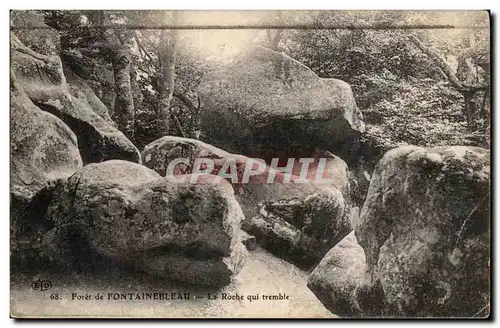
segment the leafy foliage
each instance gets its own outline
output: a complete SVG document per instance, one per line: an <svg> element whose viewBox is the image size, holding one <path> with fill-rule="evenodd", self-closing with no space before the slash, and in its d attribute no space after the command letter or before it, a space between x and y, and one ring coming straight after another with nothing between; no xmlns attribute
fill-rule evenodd
<svg viewBox="0 0 500 328"><path fill-rule="evenodd" d="M485 13L477 12L464 13L457 19L456 14L435 12L379 11L381 12L339 11L335 12L271 12L273 22L289 24L305 17L319 27L329 24L344 27L335 29L265 30L252 32L254 42L285 52L308 66L321 77L330 77L342 79L351 85L358 105L363 113L367 128L363 141L377 148L379 153L403 143L425 146L457 144L489 146L489 88L469 95L465 94L450 82L449 78L435 62L409 40L409 35L415 35L427 46L435 50L463 84L488 85L490 80L489 71L489 40L488 29L482 29L485 23ZM192 137L199 103L195 89L205 73L218 67L221 63L211 59L212 54L202 50L191 40L203 38L209 43L215 35L199 31L183 31L176 42L175 88L174 97L170 105L170 123L167 130L159 121L158 113L161 108L159 93L162 77L160 56L159 55L161 29L128 30L119 28L124 24L155 27L162 23L169 23L169 16L159 11L120 11L106 12L106 18L102 11L43 11L48 25L60 30L63 50L76 49L95 62L111 69L111 61L103 44L103 22L114 23L113 32L120 40L127 39L133 44L130 48L132 62L131 75L136 86L134 93L135 117L135 142L140 147L166 134ZM408 24L449 24L474 26L478 29L431 29L413 30L396 28ZM466 107L468 96L473 100L473 108L476 112L471 115ZM363 29L375 26L379 29Z"/></svg>
<svg viewBox="0 0 500 328"><path fill-rule="evenodd" d="M452 63L471 45L469 41L470 35L460 30L457 38L457 31L384 29L367 30L354 28L348 29L296 30L291 34L287 49L291 56L306 64L321 77L330 77L342 79L351 84L358 105L363 112L367 130L362 141L374 144L381 154L392 147L406 143L424 146L458 144L487 146L488 141L475 136L488 135L487 130L489 115L478 118L479 122L471 133L466 121L463 95L451 85L438 66L408 40L409 35L415 34L431 45L438 45L437 49ZM388 24L392 26L412 21L416 23L437 23L439 16L425 15L423 20L419 13L399 12L381 12L377 14L366 14L358 13L359 17L353 17L353 12L338 14L334 17L320 13L316 18L318 24L329 19L336 19L337 24L351 23L355 28L366 23L371 26ZM489 52L484 46L489 42L484 30L479 29L474 32L475 44L468 56L473 58ZM476 80L489 81L489 71L480 67L476 73ZM484 21L484 15L479 17L471 17L470 24L479 24ZM487 105L487 95L483 94L481 100Z"/></svg>

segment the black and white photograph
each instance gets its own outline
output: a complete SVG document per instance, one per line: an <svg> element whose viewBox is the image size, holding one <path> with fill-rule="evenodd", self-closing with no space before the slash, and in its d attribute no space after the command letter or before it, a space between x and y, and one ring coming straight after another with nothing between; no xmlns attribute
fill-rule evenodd
<svg viewBox="0 0 500 328"><path fill-rule="evenodd" d="M14 319L403 319L490 319L492 314L491 108L491 12L485 10L38 10L10 10L10 155L10 239L10 317Z"/></svg>

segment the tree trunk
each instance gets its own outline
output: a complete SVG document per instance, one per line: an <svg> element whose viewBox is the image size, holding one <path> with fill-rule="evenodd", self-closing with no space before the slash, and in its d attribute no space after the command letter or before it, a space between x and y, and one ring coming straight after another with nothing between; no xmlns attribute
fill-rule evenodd
<svg viewBox="0 0 500 328"><path fill-rule="evenodd" d="M104 42L104 50L111 57L113 70L116 96L114 110L114 117L120 131L124 133L126 137L133 141L134 139L134 120L135 112L130 74L131 70L131 63L130 36L123 38L119 35L119 31L103 28L101 32L101 37ZM109 15L104 13L99 16L101 26L110 26Z"/></svg>
<svg viewBox="0 0 500 328"><path fill-rule="evenodd" d="M160 128L165 135L169 134L169 128L170 106L172 100L175 84L175 75L176 47L177 37L178 31L174 29L175 30L162 30L160 42L160 55L162 78L160 89L160 106L158 116L160 123ZM178 21L178 12L174 11L173 18L173 24L175 25Z"/></svg>
<svg viewBox="0 0 500 328"><path fill-rule="evenodd" d="M113 68L116 92L115 111L117 118L117 123L119 128L129 139L133 140L134 136L134 119L135 113L132 89L130 77L131 59L130 53L126 47L120 47L114 51L113 62Z"/></svg>
<svg viewBox="0 0 500 328"><path fill-rule="evenodd" d="M463 112L465 115L467 122L468 131L474 131L481 128L478 124L478 117L482 112L482 104L479 100L479 95L489 89L489 86L484 83L477 83L473 84L474 79L468 76L472 76L472 72L467 61L470 51L466 51L459 57L459 72L466 81L461 81L453 71L451 67L446 63L436 51L423 45L421 41L416 37L412 35L410 39L420 50L428 56L445 75L452 86L463 95L465 104Z"/></svg>
<svg viewBox="0 0 500 328"><path fill-rule="evenodd" d="M131 90L133 99L134 107L134 112L137 112L142 106L144 98L142 92L138 83L137 77L138 65L136 61L132 57L130 73Z"/></svg>
<svg viewBox="0 0 500 328"><path fill-rule="evenodd" d="M202 107L201 105L201 101L199 96L197 96L197 104L193 103L187 95L183 93L178 91L174 91L173 96L181 100L184 104L189 110L190 114L190 120L188 128L188 132L187 135L191 138L195 139L199 139L201 131L201 125L200 112Z"/></svg>
<svg viewBox="0 0 500 328"><path fill-rule="evenodd" d="M266 31L268 39L268 47L273 50L277 52L280 52L279 45L281 38L282 38L283 30L276 30L276 32L273 37L272 32L272 30L266 30ZM276 78L281 79L282 79L282 75L283 67L282 69L283 60L281 57L275 56L272 60L275 74Z"/></svg>
<svg viewBox="0 0 500 328"><path fill-rule="evenodd" d="M476 113L478 112L476 104L475 97L476 93L474 92L466 91L462 93L464 97L465 107L465 111L467 122L467 126L469 131L474 131L475 129L475 124Z"/></svg>
<svg viewBox="0 0 500 328"><path fill-rule="evenodd" d="M481 107L480 113L480 117L486 121L488 120L489 113L491 109L487 108L489 107L488 105L490 97L490 89L486 89L484 93L483 100Z"/></svg>
<svg viewBox="0 0 500 328"><path fill-rule="evenodd" d="M410 40L425 54L440 68L447 77L450 84L460 91L464 91L466 88L462 83L457 77L450 66L441 58L441 56L433 50L423 45L421 41L417 37L413 36L410 36Z"/></svg>
<svg viewBox="0 0 500 328"><path fill-rule="evenodd" d="M200 116L201 106L201 102L199 96L198 97L198 105L195 109L191 111L190 128L189 134L191 138L198 139L200 138L201 128L201 120Z"/></svg>
<svg viewBox="0 0 500 328"><path fill-rule="evenodd" d="M486 109L486 102L489 97L489 93L488 90L484 91L480 90L471 90L473 91L464 92L462 93L464 97L465 105L465 110L467 121L469 131L485 131L489 122L488 113Z"/></svg>

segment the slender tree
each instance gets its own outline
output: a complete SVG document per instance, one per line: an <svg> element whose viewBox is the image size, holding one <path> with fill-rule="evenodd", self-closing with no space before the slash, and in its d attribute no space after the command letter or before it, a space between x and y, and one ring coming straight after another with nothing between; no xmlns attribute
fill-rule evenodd
<svg viewBox="0 0 500 328"><path fill-rule="evenodd" d="M160 40L160 44L159 55L162 78L159 86L160 102L158 117L161 128L168 134L169 126L170 108L175 87L175 73L176 51L176 46L178 35L178 29L167 30L165 29L161 31ZM179 12L174 10L172 24L174 25L179 22ZM166 16L170 13L166 12ZM165 17L167 21L169 17Z"/></svg>
<svg viewBox="0 0 500 328"><path fill-rule="evenodd" d="M105 41L106 47L111 58L113 69L116 95L114 111L119 129L130 139L134 140L134 122L135 110L130 75L131 77L131 58L132 36L131 31L105 28L112 24L110 16L108 12L104 12L103 19L103 23L102 36Z"/></svg>
<svg viewBox="0 0 500 328"><path fill-rule="evenodd" d="M468 127L470 131L476 130L478 127L475 122L478 115L487 115L484 109L486 97L488 97L490 84L486 82L480 82L476 73L476 79L472 78L472 65L466 60L471 57L471 50L474 46L473 42L470 48L464 50L458 58L458 66L457 75L454 71L437 52L433 49L424 45L415 35L411 35L410 39L422 52L428 56L444 74L452 86L464 96L464 113L466 117ZM485 98L480 102L480 94ZM458 74L461 74L463 80L459 79ZM480 117L485 120L488 117Z"/></svg>

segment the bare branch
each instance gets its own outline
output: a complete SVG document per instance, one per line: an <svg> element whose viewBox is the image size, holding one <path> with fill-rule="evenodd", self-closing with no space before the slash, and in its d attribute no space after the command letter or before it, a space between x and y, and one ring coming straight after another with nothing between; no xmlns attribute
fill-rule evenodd
<svg viewBox="0 0 500 328"><path fill-rule="evenodd" d="M276 33L276 34L273 41L273 48L277 50L278 48L279 42L280 42L283 35L283 30L278 30Z"/></svg>
<svg viewBox="0 0 500 328"><path fill-rule="evenodd" d="M174 90L173 96L181 100L188 108L192 113L196 113L199 109L199 105L197 106L184 94L183 93L178 91L179 90Z"/></svg>
<svg viewBox="0 0 500 328"><path fill-rule="evenodd" d="M266 33L268 38L269 43L272 43L273 39L271 32L271 30L270 29L266 29Z"/></svg>
<svg viewBox="0 0 500 328"><path fill-rule="evenodd" d="M283 34L283 30L276 30L276 34L272 35L272 30L268 29L266 29L266 33L268 38L268 44L270 48L274 50L278 50L278 46Z"/></svg>
<svg viewBox="0 0 500 328"><path fill-rule="evenodd" d="M488 89L486 88L490 87L486 84L471 85L463 83L459 80L455 74L450 66L443 60L439 54L432 49L425 46L416 36L412 35L409 38L419 49L431 59L446 76L448 80L458 91L463 92L471 92Z"/></svg>
<svg viewBox="0 0 500 328"><path fill-rule="evenodd" d="M137 67L137 69L147 74L148 74L149 77L151 73L147 71L140 67Z"/></svg>
<svg viewBox="0 0 500 328"><path fill-rule="evenodd" d="M182 136L182 137L186 138L187 136L184 131L181 124L179 119L175 113L170 108L170 112L172 115L176 124L177 129L178 129Z"/></svg>
<svg viewBox="0 0 500 328"><path fill-rule="evenodd" d="M411 34L410 40L440 68L447 77L449 81L455 88L459 90L464 91L465 87L461 82L456 76L452 69L434 50L423 45L423 43L415 36Z"/></svg>
<svg viewBox="0 0 500 328"><path fill-rule="evenodd" d="M121 45L124 45L126 41L125 40L121 34L117 31L116 30L112 30L112 33L116 36L118 40Z"/></svg>
<svg viewBox="0 0 500 328"><path fill-rule="evenodd" d="M138 37L137 33L138 32L134 33L134 37L137 44L139 48L148 58L151 62L151 63L156 69L160 69L159 68L156 64L155 66L155 62L149 53L143 46Z"/></svg>

